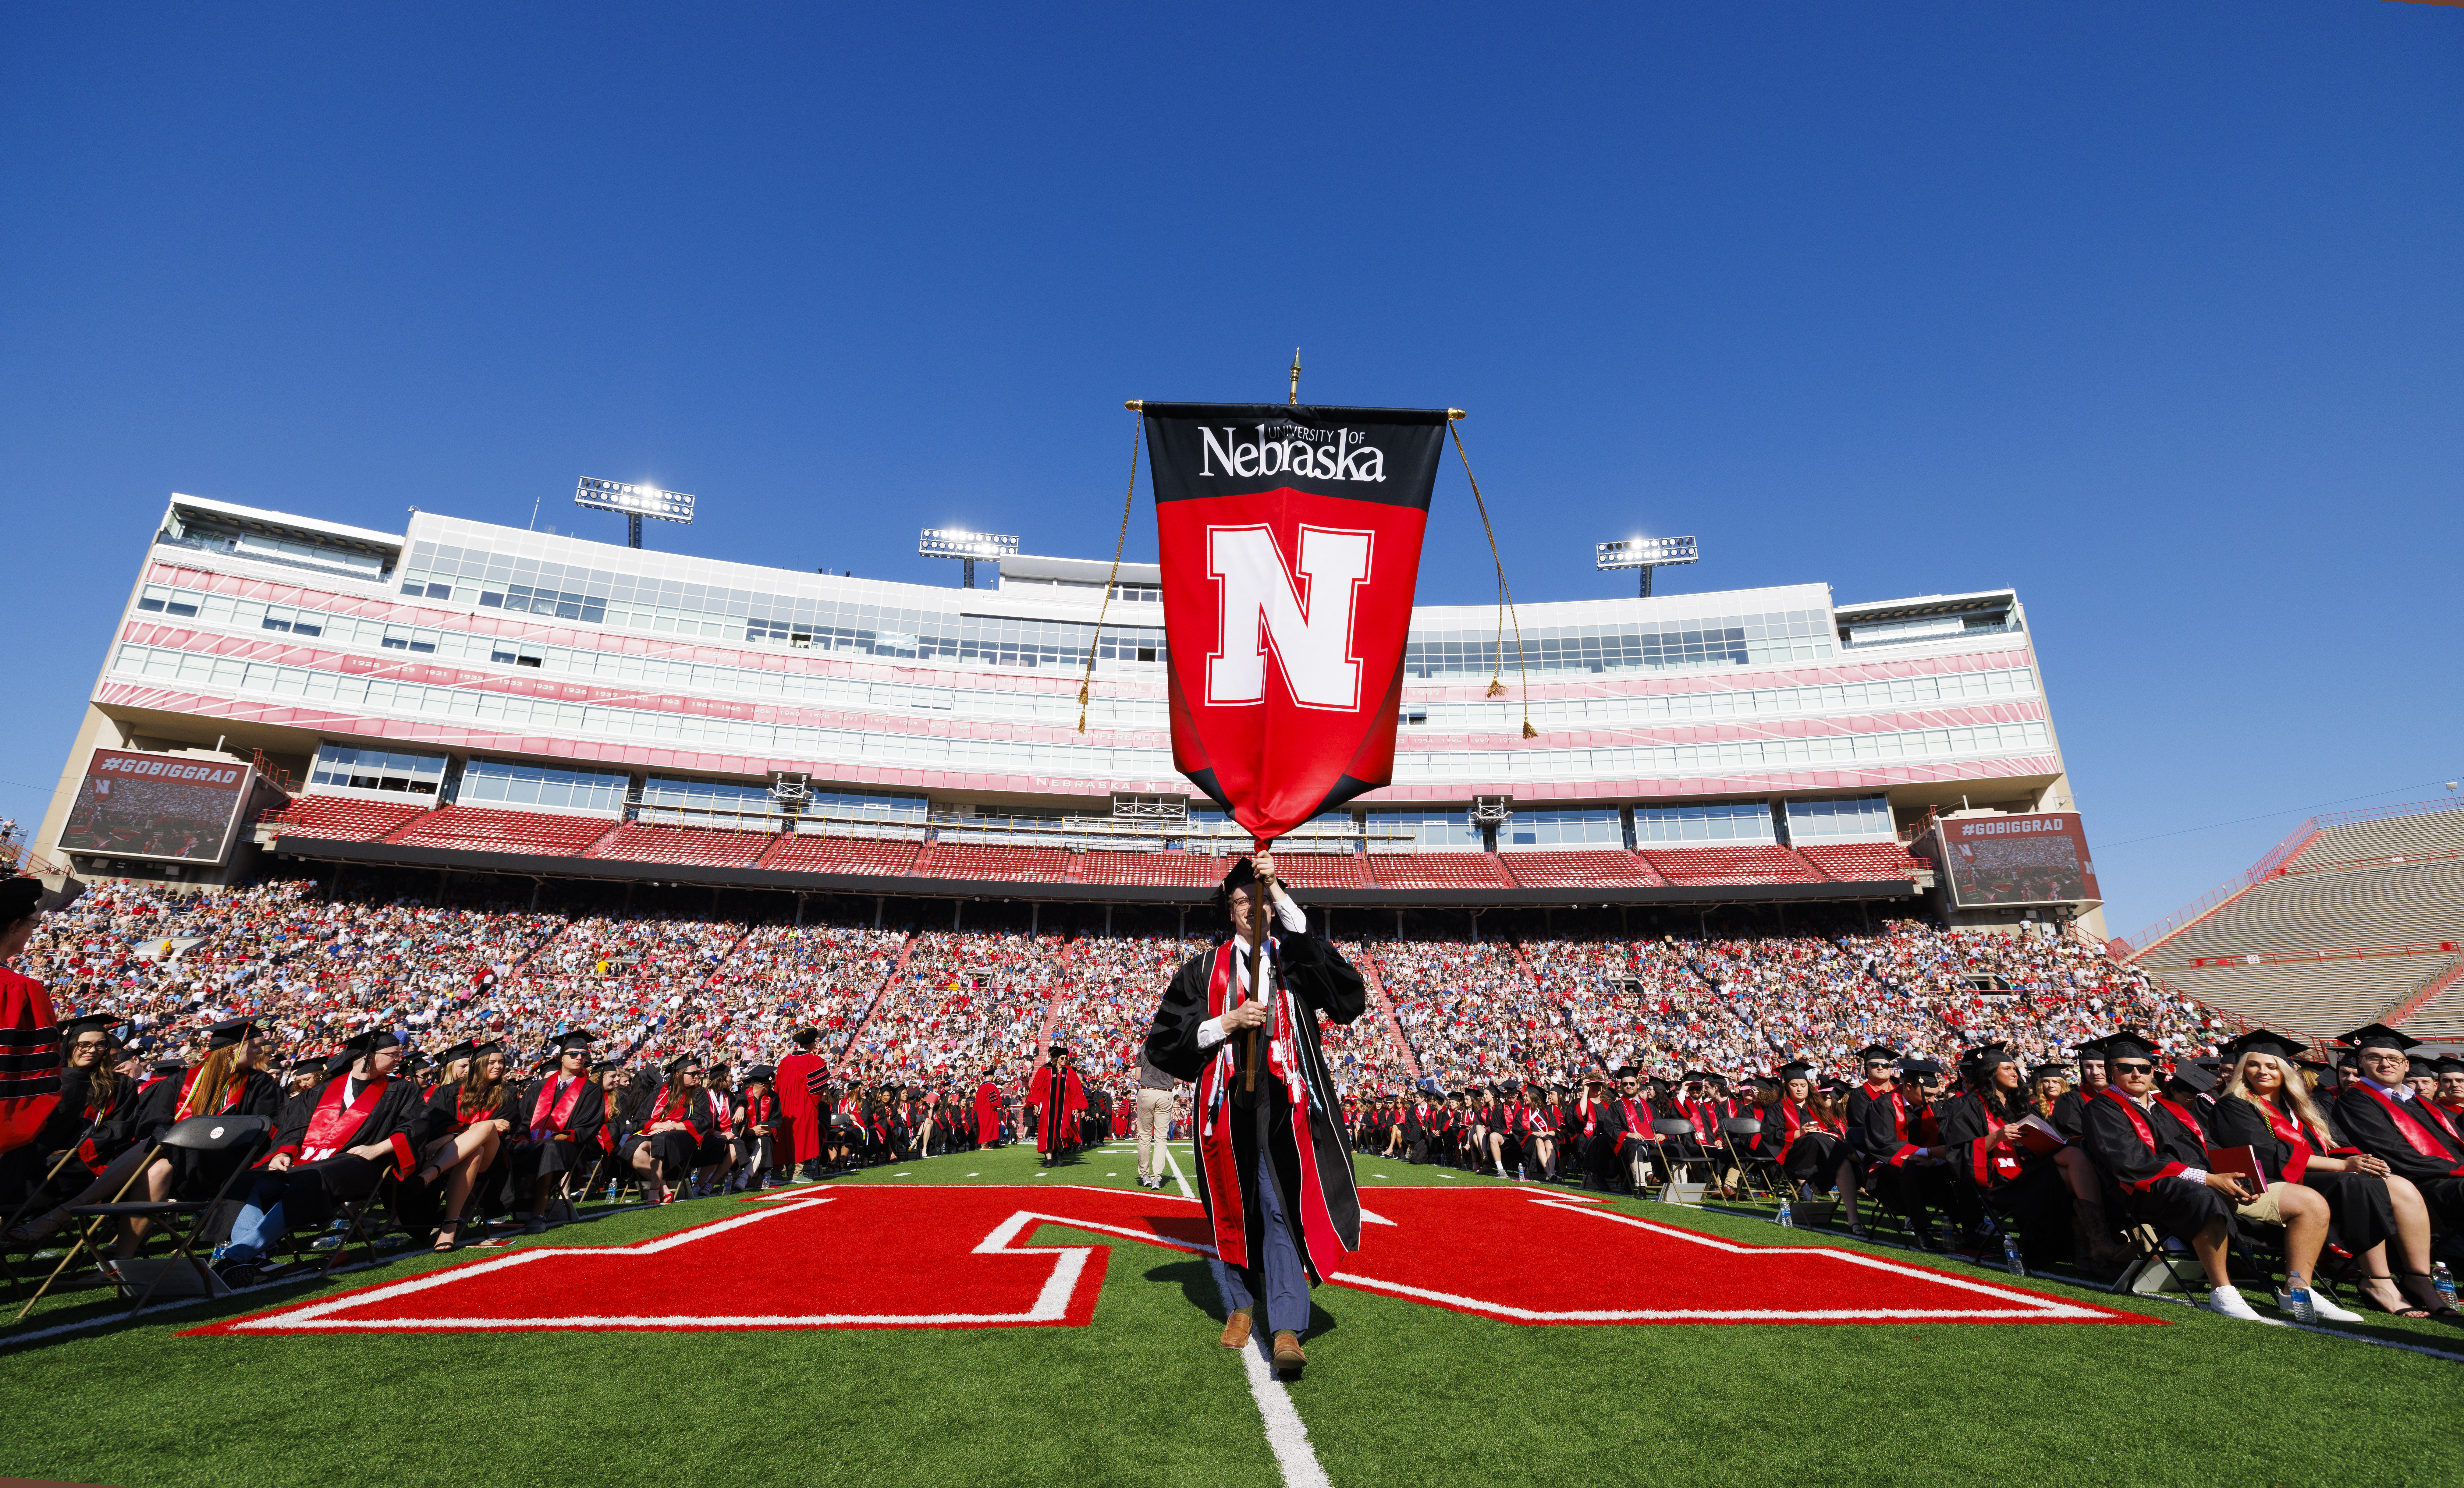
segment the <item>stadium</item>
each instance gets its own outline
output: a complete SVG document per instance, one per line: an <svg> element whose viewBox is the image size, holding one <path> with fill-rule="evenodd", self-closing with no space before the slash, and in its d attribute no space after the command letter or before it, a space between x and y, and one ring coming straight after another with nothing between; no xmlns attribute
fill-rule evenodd
<svg viewBox="0 0 2464 1488"><path fill-rule="evenodd" d="M2257 1310L2219 1316L2202 1257L2136 1216L2114 1173L1904 1121L1902 1154L1957 1142L1958 1164L1896 1174L1843 1115L1860 1087L1949 1105L2013 1067L2049 1124L2069 1086L2144 1045L2181 1100L2214 1102L2253 1029L2332 1069L2347 1030L2390 1024L2435 1052L2464 1031L2456 939L2464 819L2449 802L2311 821L2238 881L2127 942L2110 939L2027 613L2011 588L1841 602L1821 581L1701 593L1411 612L1391 781L1278 841L1275 871L1363 992L1357 1016L1318 1029L1365 1229L1310 1303L1306 1368L1265 1346L1217 1348L1230 1286L1202 1209L1191 1086L1155 1085L1139 1055L1174 971L1226 938L1219 889L1251 842L1174 764L1160 569L928 533L964 566L942 587L717 561L562 535L415 511L402 533L175 494L144 548L48 814L18 857L58 902L16 963L166 1112L233 1046L314 1099L379 1038L412 1061L396 1084L454 1105L478 1047L543 1101L567 1033L586 1030L606 1148L561 1177L450 1133L324 1221L282 1231L204 1155L152 1168L165 1124L64 1148L0 1250L21 1304L0 1361L72 1391L120 1378L148 1424L101 1448L66 1419L20 1422L8 1468L100 1482L228 1481L230 1404L150 1368L177 1357L256 1397L306 1368L349 1401L303 1467L428 1481L441 1464L381 1421L407 1379L441 1366L553 1385L556 1410L614 1419L653 1400L649 1379L706 1374L748 1402L739 1419L645 1421L621 1477L813 1472L831 1481L925 1482L1041 1469L1089 1481L1547 1480L1655 1467L1767 1479L1919 1481L2083 1458L2101 1478L2167 1481L2178 1454L2247 1444L2247 1419L2147 1387L2233 1358L2261 1390L2365 1396L2365 1422L2453 1419L2453 1317L2370 1284L2419 1236L2343 1215L2299 1307L2284 1294L2296 1230L2238 1225L2224 1267ZM508 1477L603 1476L599 1446L523 1429L527 1383L473 1409ZM1997 1413L1859 1394L1896 1371L1947 1368L1999 1396L2062 1402ZM2283 1448L2289 1481L2337 1470L2321 1442ZM1836 1414L1872 1408L1902 1429L1842 1440ZM680 1157L656 1136L699 1101ZM1827 1403L1773 1412L1774 1388ZM1688 1385L1637 1403L1637 1379Z"/></svg>

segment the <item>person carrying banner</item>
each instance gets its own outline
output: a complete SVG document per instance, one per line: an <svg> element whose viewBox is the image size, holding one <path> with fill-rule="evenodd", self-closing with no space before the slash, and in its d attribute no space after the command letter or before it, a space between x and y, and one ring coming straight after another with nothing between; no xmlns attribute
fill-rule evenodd
<svg viewBox="0 0 2464 1488"><path fill-rule="evenodd" d="M1218 890L1235 937L1183 964L1161 999L1143 1047L1146 1059L1167 1074L1195 1083L1196 1178L1214 1238L1228 1317L1221 1341L1228 1347L1246 1347L1263 1306L1277 1368L1295 1373L1308 1363L1301 1345L1310 1319L1309 1286L1332 1276L1342 1257L1359 1248L1359 1203L1335 1093L1319 1044L1317 1017L1350 1025L1367 1006L1365 981L1327 938L1309 933L1307 914L1272 880L1271 855L1237 862ZM1265 936L1268 996L1251 996L1251 952ZM1262 877L1271 890L1281 935L1270 935Z"/></svg>

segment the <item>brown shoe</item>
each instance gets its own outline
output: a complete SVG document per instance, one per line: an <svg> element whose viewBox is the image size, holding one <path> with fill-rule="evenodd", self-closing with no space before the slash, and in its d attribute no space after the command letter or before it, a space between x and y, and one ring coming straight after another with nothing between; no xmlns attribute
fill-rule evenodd
<svg viewBox="0 0 2464 1488"><path fill-rule="evenodd" d="M1246 1346L1251 1336L1252 1326L1251 1313L1247 1308L1230 1312L1220 1341L1223 1347L1237 1349Z"/></svg>
<svg viewBox="0 0 2464 1488"><path fill-rule="evenodd" d="M1307 1359L1295 1332L1291 1330L1279 1330L1274 1334L1272 1350L1274 1367L1281 1372L1296 1374L1306 1367Z"/></svg>

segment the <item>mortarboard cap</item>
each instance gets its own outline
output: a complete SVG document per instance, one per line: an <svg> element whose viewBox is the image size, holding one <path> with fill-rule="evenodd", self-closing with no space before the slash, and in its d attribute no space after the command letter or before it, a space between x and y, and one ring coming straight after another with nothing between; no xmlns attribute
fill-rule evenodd
<svg viewBox="0 0 2464 1488"><path fill-rule="evenodd" d="M2409 1060L2408 1078L2434 1078L2438 1072L2436 1059L2412 1054Z"/></svg>
<svg viewBox="0 0 2464 1488"><path fill-rule="evenodd" d="M2253 1028L2219 1046L2223 1058L2237 1061L2243 1054L2254 1052L2269 1054L2285 1061L2296 1060L2307 1052L2307 1041L2265 1028Z"/></svg>
<svg viewBox="0 0 2464 1488"><path fill-rule="evenodd" d="M471 1041L466 1039L437 1051L432 1057L439 1067L473 1057L475 1051Z"/></svg>
<svg viewBox="0 0 2464 1488"><path fill-rule="evenodd" d="M2048 1078L2060 1078L2067 1081L2072 1073L2069 1065L2060 1063L2040 1063L2029 1069L2027 1079L2031 1084Z"/></svg>
<svg viewBox="0 0 2464 1488"><path fill-rule="evenodd" d="M758 1064L745 1071L743 1078L747 1083L758 1082L767 1083L776 1080L776 1071L774 1067L766 1064Z"/></svg>
<svg viewBox="0 0 2464 1488"><path fill-rule="evenodd" d="M808 1049L814 1045L820 1036L817 1028L807 1026L798 1029L789 1036L789 1041L797 1046Z"/></svg>
<svg viewBox="0 0 2464 1488"><path fill-rule="evenodd" d="M2194 1092L2203 1093L2213 1090L2218 1083L2217 1070L2198 1061L2187 1061L2177 1064L2166 1083L2169 1086L2180 1086Z"/></svg>
<svg viewBox="0 0 2464 1488"><path fill-rule="evenodd" d="M241 1018L214 1023L208 1028L207 1049L210 1051L234 1046L254 1036L256 1029L255 1019Z"/></svg>
<svg viewBox="0 0 2464 1488"><path fill-rule="evenodd" d="M1942 1067L1938 1062L1925 1059L1918 1058L1900 1061L1900 1074L1920 1077L1942 1073Z"/></svg>
<svg viewBox="0 0 2464 1488"><path fill-rule="evenodd" d="M1873 1043L1858 1051L1859 1059L1867 1064L1894 1062L1900 1059L1899 1051L1883 1044Z"/></svg>
<svg viewBox="0 0 2464 1488"><path fill-rule="evenodd" d="M585 1029L576 1028L558 1033L549 1042L549 1049L552 1054L587 1051L597 1037Z"/></svg>
<svg viewBox="0 0 2464 1488"><path fill-rule="evenodd" d="M187 1067L184 1061L177 1060L155 1061L150 1066L150 1072L156 1076L166 1077L183 1073Z"/></svg>
<svg viewBox="0 0 2464 1488"><path fill-rule="evenodd" d="M2419 1040L2383 1024L2373 1023L2342 1036L2338 1041L2356 1051L2377 1047L2388 1048L2403 1052L2417 1046Z"/></svg>
<svg viewBox="0 0 2464 1488"><path fill-rule="evenodd" d="M1811 1079L1813 1072L1813 1066L1803 1061L1791 1061L1778 1067L1777 1074L1784 1081Z"/></svg>
<svg viewBox="0 0 2464 1488"><path fill-rule="evenodd" d="M112 1016L103 1014L88 1014L63 1021L58 1028L63 1044L72 1043L84 1034L91 1032L111 1033L116 1020Z"/></svg>
<svg viewBox="0 0 2464 1488"><path fill-rule="evenodd" d="M2101 1057L2109 1061L2128 1059L2152 1060L2156 1057L2153 1048L2135 1035L2117 1033L2102 1040Z"/></svg>
<svg viewBox="0 0 2464 1488"><path fill-rule="evenodd" d="M691 1053L684 1053L666 1062L665 1069L668 1074L672 1075L688 1068L699 1068L701 1062L697 1057Z"/></svg>

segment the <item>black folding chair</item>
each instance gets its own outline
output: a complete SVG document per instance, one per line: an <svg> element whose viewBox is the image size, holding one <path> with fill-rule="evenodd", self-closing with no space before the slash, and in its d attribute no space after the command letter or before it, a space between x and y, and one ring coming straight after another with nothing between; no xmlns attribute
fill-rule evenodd
<svg viewBox="0 0 2464 1488"><path fill-rule="evenodd" d="M1665 1174L1664 1181L1670 1183L1689 1181L1680 1176L1680 1167L1690 1167L1694 1161L1703 1160L1672 1153L1670 1149L1679 1140L1700 1149L1695 1140L1697 1134L1694 1124L1688 1119L1662 1117L1652 1120L1651 1128L1655 1134L1667 1140L1654 1145L1656 1156Z"/></svg>
<svg viewBox="0 0 2464 1488"><path fill-rule="evenodd" d="M1737 1144L1740 1139L1751 1140L1760 1136L1763 1124L1755 1118L1729 1118L1722 1120L1719 1128L1732 1164L1744 1182L1747 1197L1751 1198L1754 1182L1759 1176L1767 1196L1776 1197L1777 1190L1774 1178L1778 1171L1778 1163L1768 1157L1750 1156L1739 1150Z"/></svg>
<svg viewBox="0 0 2464 1488"><path fill-rule="evenodd" d="M78 1219L101 1221L143 1219L163 1221L166 1234L175 1228L171 1222L185 1217L188 1223L178 1231L169 1261L187 1263L193 1271L200 1293L211 1294L215 1283L206 1261L193 1253L207 1232L211 1215L224 1203L234 1181L253 1170L253 1161L273 1137L274 1122L264 1117L223 1114L189 1117L165 1129L154 1148L190 1151L203 1156L230 1156L233 1159L211 1197L201 1201L132 1201L78 1206L70 1211ZM143 1307L175 1267L167 1263L157 1273L132 1308L131 1317ZM88 1228L78 1243L90 1243L99 1224Z"/></svg>

